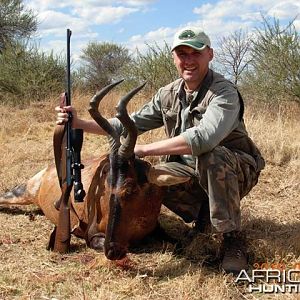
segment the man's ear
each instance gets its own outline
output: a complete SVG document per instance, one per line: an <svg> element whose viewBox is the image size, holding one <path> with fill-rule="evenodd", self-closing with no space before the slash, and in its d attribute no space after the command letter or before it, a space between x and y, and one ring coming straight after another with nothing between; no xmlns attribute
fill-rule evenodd
<svg viewBox="0 0 300 300"><path fill-rule="evenodd" d="M173 61L175 64L175 51L173 49L172 54Z"/></svg>
<svg viewBox="0 0 300 300"><path fill-rule="evenodd" d="M213 49L211 48L209 48L209 57L210 61L213 59L214 55Z"/></svg>

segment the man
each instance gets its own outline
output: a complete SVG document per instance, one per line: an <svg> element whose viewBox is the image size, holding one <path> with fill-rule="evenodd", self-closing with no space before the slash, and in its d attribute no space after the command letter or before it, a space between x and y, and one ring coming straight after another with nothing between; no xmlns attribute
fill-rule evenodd
<svg viewBox="0 0 300 300"><path fill-rule="evenodd" d="M138 157L167 155L167 162L154 168L167 171L178 176L193 178L195 183L189 192L184 190L181 197L172 197L172 187L163 201L165 205L180 216L187 222L196 221L196 228L201 232L205 228L208 212L213 229L223 234L223 245L224 253L221 267L227 272L239 273L240 270L247 268L247 258L245 245L240 232L241 223L240 208L240 199L246 195L257 182L259 174L264 166L264 161L259 151L248 136L243 120L243 101L235 86L221 75L211 70L208 65L213 58L213 52L209 37L199 28L189 27L183 29L176 33L172 47L173 59L181 78L160 89L150 102L142 107L139 111L131 115L140 133L159 127L164 126L168 139L144 145L136 145L134 151ZM75 111L71 107L57 108L58 114L57 123L61 124L67 120L67 111L73 111L73 127L81 128L88 132L99 134L104 134L103 130L92 120L86 120L78 119ZM109 120L120 134L124 133L122 127L117 119ZM150 171L148 175L149 181L153 179Z"/></svg>

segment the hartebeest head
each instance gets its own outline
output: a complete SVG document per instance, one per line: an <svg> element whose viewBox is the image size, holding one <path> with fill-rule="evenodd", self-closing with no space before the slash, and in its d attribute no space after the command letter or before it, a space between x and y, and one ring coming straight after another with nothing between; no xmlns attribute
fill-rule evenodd
<svg viewBox="0 0 300 300"><path fill-rule="evenodd" d="M117 112L116 116L127 130L127 136L124 142L121 143L120 138L117 133L107 120L103 117L99 111L99 103L110 90L123 81L119 81L106 87L96 94L90 102L89 112L93 118L103 130L107 133L110 146L109 163L109 170L106 179L106 189L105 194L101 199L101 210L109 210L106 214L108 218L102 218L101 223L98 227L105 226L105 235L104 250L106 257L112 260L121 259L127 254L127 247L130 241L140 239L153 230L157 223L157 218L159 214L161 203L161 189L153 184L148 183L146 173L150 165L146 162L135 157L134 150L137 138L137 130L135 124L129 116L126 108L129 101L145 84L141 85L130 92L120 100L116 108Z"/></svg>

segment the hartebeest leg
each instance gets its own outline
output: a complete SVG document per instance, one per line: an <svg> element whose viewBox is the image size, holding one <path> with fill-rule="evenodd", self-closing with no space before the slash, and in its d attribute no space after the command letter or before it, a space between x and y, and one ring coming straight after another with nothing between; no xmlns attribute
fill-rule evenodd
<svg viewBox="0 0 300 300"><path fill-rule="evenodd" d="M50 236L48 244L46 248L47 250L51 250L51 252L54 248L55 241L56 231L57 227L55 226L51 234L50 235Z"/></svg>
<svg viewBox="0 0 300 300"><path fill-rule="evenodd" d="M99 231L98 222L101 218L101 208L100 204L101 198L105 189L104 184L105 179L107 175L108 169L109 169L108 160L104 160L100 165L97 170L94 177L93 181L92 181L90 190L88 192L88 202L89 222L87 229L85 238L88 246L98 251L103 251L104 249L105 234Z"/></svg>

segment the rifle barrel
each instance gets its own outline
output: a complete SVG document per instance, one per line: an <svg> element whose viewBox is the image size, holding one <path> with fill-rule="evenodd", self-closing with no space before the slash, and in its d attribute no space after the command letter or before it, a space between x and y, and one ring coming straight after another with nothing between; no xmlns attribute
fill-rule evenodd
<svg viewBox="0 0 300 300"><path fill-rule="evenodd" d="M70 29L67 29L67 91L68 97L66 100L66 105L71 105L71 70L70 72L71 66L70 49L70 43L72 32Z"/></svg>

